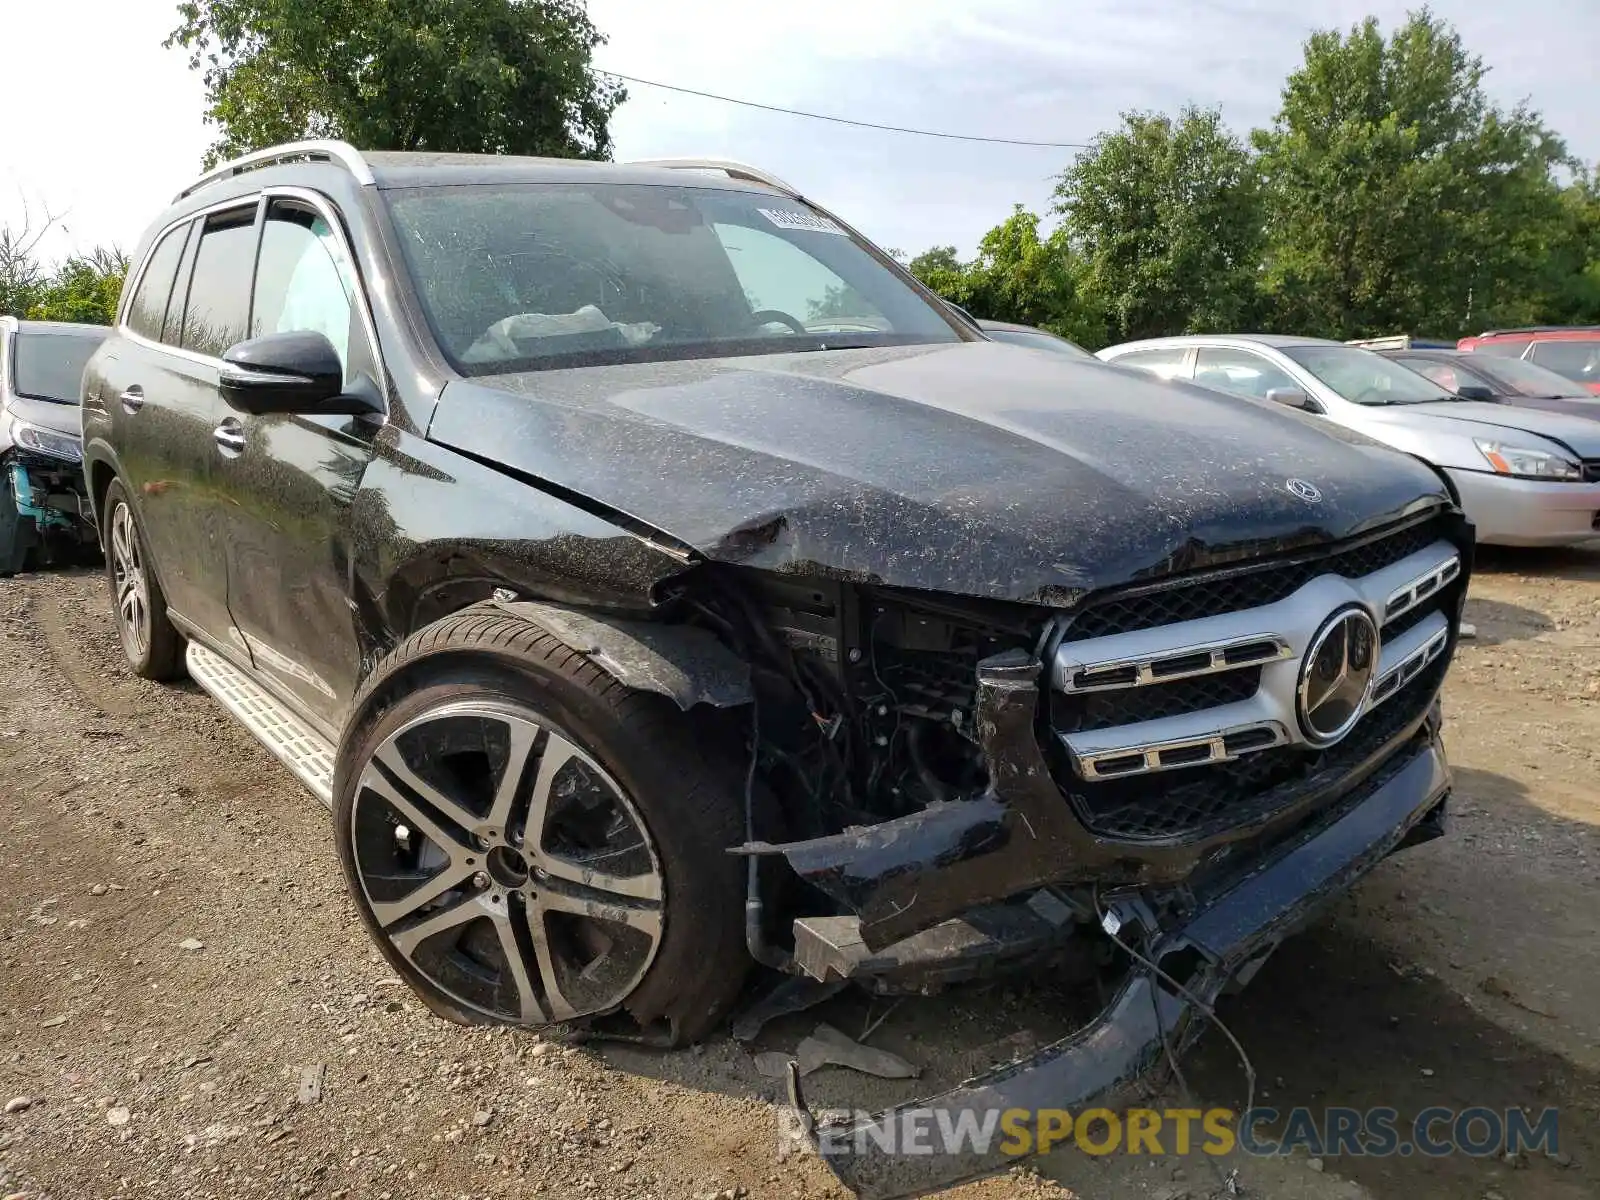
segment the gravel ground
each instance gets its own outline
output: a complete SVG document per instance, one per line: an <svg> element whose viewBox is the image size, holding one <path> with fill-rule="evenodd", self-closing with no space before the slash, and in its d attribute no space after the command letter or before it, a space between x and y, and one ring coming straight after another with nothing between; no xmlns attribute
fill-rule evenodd
<svg viewBox="0 0 1600 1200"><path fill-rule="evenodd" d="M825 1169L809 1156L777 1157L771 1085L729 1039L673 1055L450 1026L427 1014L370 949L338 875L325 811L197 689L150 686L123 671L99 574L83 570L0 582L0 1052L0 1197L66 1200L118 1197L567 1198L844 1197ZM1562 1157L1510 1163L1489 1157L1229 1161L1242 1194L1296 1200L1573 1200L1600 1195L1600 948L1600 803L1593 789L1600 743L1600 552L1485 554L1469 608L1481 636L1463 649L1446 691L1448 738L1458 772L1453 836L1385 863L1332 917L1285 947L1221 1013L1252 1057L1266 1105L1561 1106ZM1019 1038L1048 1039L1069 1018L1047 985L1010 983L902 1003L871 1038L923 1067L923 1080L893 1084L832 1070L808 1080L813 1103L894 1103L1008 1056ZM1065 1153L1024 1172L946 1193L964 1200L1035 1197L1194 1200L1221 1193L1212 1163ZM1243 1077L1226 1041L1212 1036L1189 1061L1188 1081L1202 1104L1242 1104ZM845 996L822 1011L773 1025L758 1049L792 1047L819 1017L856 1034L885 1010Z"/></svg>

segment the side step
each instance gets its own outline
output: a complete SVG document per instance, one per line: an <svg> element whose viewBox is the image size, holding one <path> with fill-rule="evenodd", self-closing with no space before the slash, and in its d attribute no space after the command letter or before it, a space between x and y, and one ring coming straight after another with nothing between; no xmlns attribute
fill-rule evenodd
<svg viewBox="0 0 1600 1200"><path fill-rule="evenodd" d="M335 747L271 695L223 657L191 640L188 645L186 663L189 675L311 790L325 807L331 808Z"/></svg>

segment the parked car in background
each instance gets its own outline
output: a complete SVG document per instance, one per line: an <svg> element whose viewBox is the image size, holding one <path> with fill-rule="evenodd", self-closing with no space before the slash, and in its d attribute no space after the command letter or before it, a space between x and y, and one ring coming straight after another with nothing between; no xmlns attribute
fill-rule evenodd
<svg viewBox="0 0 1600 1200"><path fill-rule="evenodd" d="M1487 331L1480 335L1460 339L1456 347L1464 351L1504 357L1524 359L1551 370L1583 386L1591 393L1600 393L1600 326L1539 326L1525 328Z"/></svg>
<svg viewBox="0 0 1600 1200"><path fill-rule="evenodd" d="M1436 348L1455 349L1455 342L1402 334L1360 339L1348 339L1345 344L1378 351Z"/></svg>
<svg viewBox="0 0 1600 1200"><path fill-rule="evenodd" d="M701 159L651 165L382 152L314 142L249 154L182 190L140 243L113 336L85 375L86 447L118 627L131 669L152 679L188 672L334 810L333 834L356 908L390 966L437 1013L465 1023L536 1027L563 1021L661 1045L702 1037L728 1012L755 962L798 976L913 992L1020 963L1106 985L1107 1005L1084 1030L930 1103L981 1124L994 1105L1118 1103L1200 1030L1219 991L1392 851L1441 834L1448 788L1436 698L1455 645L1470 567L1470 530L1437 474L1417 462L1286 412L1191 389L1184 398L1134 373L991 342L845 225L759 169ZM893 1174L917 1193L1009 1161L1002 1153L894 1158L882 1138L843 1131L829 1165L850 1181Z"/></svg>
<svg viewBox="0 0 1600 1200"><path fill-rule="evenodd" d="M1575 544L1600 539L1600 423L1560 413L1465 400L1397 362L1368 350L1322 339L1266 335L1199 335L1132 342L1100 350L1102 360L1143 369L1251 399L1271 401L1323 417L1430 463L1446 477L1484 543L1526 546Z"/></svg>
<svg viewBox="0 0 1600 1200"><path fill-rule="evenodd" d="M1448 349L1389 351L1385 355L1428 378L1446 390L1470 400L1486 400L1600 420L1600 397L1569 379L1527 360Z"/></svg>
<svg viewBox="0 0 1600 1200"><path fill-rule="evenodd" d="M976 321L980 329L993 340L1085 359L1092 359L1093 355L1078 344L1045 330L1022 324L980 319Z"/></svg>
<svg viewBox="0 0 1600 1200"><path fill-rule="evenodd" d="M12 317L0 317L0 576L11 575L31 565L73 560L96 541L82 469L80 389L86 363L110 332L106 327L50 322L20 321Z"/></svg>

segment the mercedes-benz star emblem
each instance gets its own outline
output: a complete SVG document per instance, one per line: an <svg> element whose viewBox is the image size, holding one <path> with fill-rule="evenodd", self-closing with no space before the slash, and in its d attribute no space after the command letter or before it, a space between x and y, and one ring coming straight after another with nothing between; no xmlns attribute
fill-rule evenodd
<svg viewBox="0 0 1600 1200"><path fill-rule="evenodd" d="M1317 503L1321 501L1323 495L1316 486L1304 480L1297 478L1289 478L1286 482L1286 489L1296 497L1308 503Z"/></svg>
<svg viewBox="0 0 1600 1200"><path fill-rule="evenodd" d="M1377 664L1378 632L1374 622L1364 608L1352 607L1337 611L1320 629L1307 652L1298 687L1298 716L1307 739L1318 746L1330 745L1342 739L1360 719Z"/></svg>

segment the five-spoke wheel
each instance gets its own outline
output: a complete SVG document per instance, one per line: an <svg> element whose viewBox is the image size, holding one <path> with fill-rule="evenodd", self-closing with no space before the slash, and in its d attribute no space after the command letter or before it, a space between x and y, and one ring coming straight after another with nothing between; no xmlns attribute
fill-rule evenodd
<svg viewBox="0 0 1600 1200"><path fill-rule="evenodd" d="M451 614L411 635L375 665L358 696L340 744L333 792L335 831L341 862L364 921L390 965L435 1012L452 1020L529 1027L576 1021L596 1031L677 1045L708 1033L735 1002L751 962L744 943L744 861L729 852L743 840L742 746L729 752L705 717L686 713L665 697L634 691L529 619L490 604Z"/></svg>

